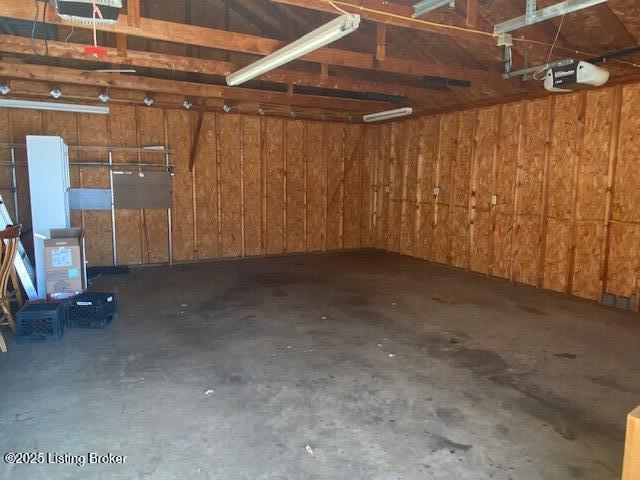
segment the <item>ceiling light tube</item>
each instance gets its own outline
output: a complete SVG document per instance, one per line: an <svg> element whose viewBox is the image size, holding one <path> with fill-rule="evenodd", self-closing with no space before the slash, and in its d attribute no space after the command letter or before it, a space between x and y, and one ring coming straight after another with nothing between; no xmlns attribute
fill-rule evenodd
<svg viewBox="0 0 640 480"><path fill-rule="evenodd" d="M227 85L232 86L239 85L292 61L335 41L353 32L358 28L360 21L360 16L356 14L345 14L305 35L292 43L237 71L232 73L226 77Z"/></svg>
<svg viewBox="0 0 640 480"><path fill-rule="evenodd" d="M411 18L416 18L421 16L427 13L447 5L451 8L455 8L455 0L424 0L413 5L414 11Z"/></svg>
<svg viewBox="0 0 640 480"><path fill-rule="evenodd" d="M388 111L387 111L370 114L363 116L363 122L374 122L386 120L399 117L407 116L413 114L413 108L409 107L402 108Z"/></svg>
<svg viewBox="0 0 640 480"><path fill-rule="evenodd" d="M109 114L109 107L77 104L58 103L26 100L8 99L0 98L0 107L26 109L47 110L69 112L95 114Z"/></svg>

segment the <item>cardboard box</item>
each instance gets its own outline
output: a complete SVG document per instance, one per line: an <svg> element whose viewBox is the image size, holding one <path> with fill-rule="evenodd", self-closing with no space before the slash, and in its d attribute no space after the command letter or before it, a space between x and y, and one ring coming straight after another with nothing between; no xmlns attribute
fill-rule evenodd
<svg viewBox="0 0 640 480"><path fill-rule="evenodd" d="M50 234L51 238L44 241L45 253L45 265L46 291L47 295L54 294L81 292L86 289L86 274L84 256L84 240L82 228L67 228L65 229L51 229Z"/></svg>

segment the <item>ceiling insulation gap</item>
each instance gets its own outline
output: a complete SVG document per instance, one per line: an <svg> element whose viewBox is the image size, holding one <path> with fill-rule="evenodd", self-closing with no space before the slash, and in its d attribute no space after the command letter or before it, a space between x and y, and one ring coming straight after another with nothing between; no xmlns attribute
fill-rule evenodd
<svg viewBox="0 0 640 480"><path fill-rule="evenodd" d="M439 86L446 87L450 86L457 87L463 87L467 88L471 86L471 82L466 80L462 80L443 77L425 75L423 78L425 84L429 86Z"/></svg>

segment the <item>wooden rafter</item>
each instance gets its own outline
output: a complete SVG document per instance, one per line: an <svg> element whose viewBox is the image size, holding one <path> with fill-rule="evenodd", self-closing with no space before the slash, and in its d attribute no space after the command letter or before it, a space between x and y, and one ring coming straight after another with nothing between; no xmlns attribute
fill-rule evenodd
<svg viewBox="0 0 640 480"><path fill-rule="evenodd" d="M251 35L146 18L140 18L140 27L128 26L127 15L121 15L117 24L110 26L106 25L98 26L100 30L157 40L166 41L259 55L267 55L283 46L284 42L272 39ZM361 69L420 76L429 75L466 79L478 83L493 85L502 79L499 73L478 69L473 69L442 64L429 64L412 60L387 57L384 62L376 63L374 54L329 48L322 48L307 55L301 60ZM5 0L2 8L3 16L24 20L32 20L35 13L35 5L17 0ZM49 10L46 21L51 24L66 25L55 13ZM91 28L90 25L80 25L76 28Z"/></svg>
<svg viewBox="0 0 640 480"><path fill-rule="evenodd" d="M334 4L348 11L359 14L363 19L392 26L403 27L487 44L495 44L492 32L466 29L461 25L449 25L419 20L414 20L411 16L414 10L411 6L388 2L381 2L377 0L335 0ZM336 13L335 7L325 0L272 0L278 3L306 8L323 12Z"/></svg>
<svg viewBox="0 0 640 480"><path fill-rule="evenodd" d="M46 66L9 64L0 61L0 75L6 78L15 78L59 83L63 84L90 85L100 87L110 87L149 92L165 93L193 97L212 98L243 101L248 102L281 105L289 105L313 108L360 112L368 112L390 107L388 103L298 94L288 97L287 93L233 87L227 87L211 85L167 80L129 75L115 75L90 71Z"/></svg>
<svg viewBox="0 0 640 480"><path fill-rule="evenodd" d="M226 76L240 67L230 62L131 50L126 50L126 56L121 55L121 49L106 48L108 56L97 58L89 57L82 51L82 45L67 42L49 41L48 46L49 57L53 58L106 63L115 65L162 69L212 75ZM337 89L349 91L378 93L390 95L406 96L415 100L428 100L436 94L447 94L447 92L435 92L420 88L393 83L360 80L329 74L327 69L326 75L295 71L278 69L261 76L262 79L271 82L321 88ZM23 37L0 35L0 51L17 54L34 55L29 39Z"/></svg>
<svg viewBox="0 0 640 480"><path fill-rule="evenodd" d="M127 15L128 25L135 27L139 27L140 23L140 0L127 0Z"/></svg>

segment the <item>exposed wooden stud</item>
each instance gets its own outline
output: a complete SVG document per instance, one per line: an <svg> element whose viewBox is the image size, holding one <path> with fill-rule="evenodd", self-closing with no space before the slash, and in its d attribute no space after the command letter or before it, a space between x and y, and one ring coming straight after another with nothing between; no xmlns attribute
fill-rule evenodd
<svg viewBox="0 0 640 480"><path fill-rule="evenodd" d="M580 184L579 182L583 152L585 129L585 121L587 106L587 98L586 93L580 93L580 111L578 119L578 124L576 144L576 155L573 173L573 178L572 182L573 188L572 196L571 229L567 264L565 280L565 293L571 294L573 290L573 283L575 264L576 250L577 218L579 191Z"/></svg>
<svg viewBox="0 0 640 480"><path fill-rule="evenodd" d="M120 57L126 58L127 56L127 35L118 33L115 35L116 39L117 55Z"/></svg>
<svg viewBox="0 0 640 480"><path fill-rule="evenodd" d="M219 114L213 114L214 125L215 150L216 176L216 181L217 185L216 192L217 228L218 226L217 235L217 247L218 257L223 257L222 230L223 226L222 207L222 194L221 171L221 143L219 119Z"/></svg>
<svg viewBox="0 0 640 480"><path fill-rule="evenodd" d="M494 137L494 146L492 168L492 174L491 189L492 195L497 195L497 183L498 159L501 159L501 143L500 141L502 128L503 106L501 105L498 109L498 115ZM491 202L490 209L490 225L488 249L488 265L487 272L489 276L494 276L495 252L495 236L496 232L497 204ZM497 197L496 201L500 201Z"/></svg>
<svg viewBox="0 0 640 480"><path fill-rule="evenodd" d="M471 270L471 249L476 231L475 227L477 212L477 190L476 165L477 161L476 156L478 148L478 112L474 109L474 119L472 132L470 132L472 138L470 174L470 187L468 209L468 230L466 238L466 262L465 269Z"/></svg>
<svg viewBox="0 0 640 480"><path fill-rule="evenodd" d="M549 179L551 150L553 147L553 140L554 114L555 101L554 97L549 97L547 108L547 129L544 150L543 180L542 191L542 207L540 217L540 225L538 243L537 286L542 288L544 281L546 248L548 224L549 192Z"/></svg>
<svg viewBox="0 0 640 480"><path fill-rule="evenodd" d="M458 149L460 141L460 117L463 112L455 112L454 117L453 149L454 157L450 159L451 163L450 170L450 179L449 192L447 192L449 200L448 204L449 206L449 221L454 210L455 194L455 181L454 168L458 155ZM447 235L446 260L449 265L453 265L452 247L453 243L452 234L452 222L450 221L446 225Z"/></svg>
<svg viewBox="0 0 640 480"><path fill-rule="evenodd" d="M518 219L519 204L518 199L518 192L521 185L521 166L524 154L524 140L526 135L528 103L523 101L521 113L521 118L519 126L518 139L518 147L516 165L516 174L514 183L513 198L514 203L513 214L513 220L511 234L511 247L512 253L510 259L510 273L509 277L511 282L515 282L517 277L517 271L516 260L519 252L518 243L518 231L520 227Z"/></svg>
<svg viewBox="0 0 640 480"><path fill-rule="evenodd" d="M201 129L203 121L205 114L204 112L199 112L198 119L196 123L195 131L192 144L190 156L189 167L189 171L193 173L195 163L198 155L199 147L200 143Z"/></svg>
<svg viewBox="0 0 640 480"><path fill-rule="evenodd" d="M132 27L140 27L140 0L127 0L127 24Z"/></svg>
<svg viewBox="0 0 640 480"><path fill-rule="evenodd" d="M241 256L246 257L245 242L245 200L244 177L245 174L244 169L244 118L242 115L239 119L239 134L240 174L240 214L241 236Z"/></svg>
<svg viewBox="0 0 640 480"><path fill-rule="evenodd" d="M623 95L623 88L619 86L615 88L612 124L609 151L607 181L607 185L605 203L605 212L603 220L603 225L605 232L605 241L602 242L600 275L601 291L603 296L607 292L608 280L609 260L611 241L611 227L613 215L613 202L615 190L615 181L617 162L619 149L620 131L621 115Z"/></svg>
<svg viewBox="0 0 640 480"><path fill-rule="evenodd" d="M466 24L471 27L475 27L478 22L478 0L467 0Z"/></svg>
<svg viewBox="0 0 640 480"><path fill-rule="evenodd" d="M433 195L433 190L437 187L439 187L441 166L440 158L441 156L441 126L442 116L438 115L435 130L436 128L435 142L436 143L435 150L435 154L432 185L430 185L432 202L432 225L431 229L433 242L432 240L430 258L435 261L436 258L436 246L435 237L438 224L438 206L437 195Z"/></svg>
<svg viewBox="0 0 640 480"><path fill-rule="evenodd" d="M320 65L320 78L324 80L328 79L329 77L329 71L328 64L324 63L323 63L321 64Z"/></svg>
<svg viewBox="0 0 640 480"><path fill-rule="evenodd" d="M377 36L376 53L376 60L380 61L384 61L386 57L386 26L383 24L377 24L376 27Z"/></svg>

